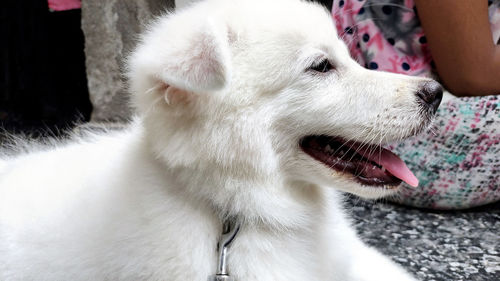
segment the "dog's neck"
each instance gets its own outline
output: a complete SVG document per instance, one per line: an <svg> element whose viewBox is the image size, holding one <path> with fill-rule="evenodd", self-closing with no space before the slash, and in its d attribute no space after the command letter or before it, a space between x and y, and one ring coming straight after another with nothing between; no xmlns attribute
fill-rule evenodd
<svg viewBox="0 0 500 281"><path fill-rule="evenodd" d="M323 208L326 199L325 190L317 186L298 182L281 183L262 180L243 181L233 178L225 178L222 182L219 175L208 176L203 173L196 172L187 168L173 169L172 175L176 177L177 186L183 187L178 191L183 193L191 199L196 198L202 203L209 204L218 218L223 221L230 217L237 218L242 225L248 225L285 230L303 224L303 220L314 220L313 214L318 214L317 210Z"/></svg>

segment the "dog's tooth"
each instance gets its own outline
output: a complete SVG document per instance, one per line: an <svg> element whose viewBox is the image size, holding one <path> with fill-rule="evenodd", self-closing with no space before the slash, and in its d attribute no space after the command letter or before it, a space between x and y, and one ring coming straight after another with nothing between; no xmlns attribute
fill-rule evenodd
<svg viewBox="0 0 500 281"><path fill-rule="evenodd" d="M329 144L327 144L325 148L325 151L329 153L333 152L333 151Z"/></svg>
<svg viewBox="0 0 500 281"><path fill-rule="evenodd" d="M382 167L381 171L382 169L382 172L384 172L386 171L385 167Z"/></svg>

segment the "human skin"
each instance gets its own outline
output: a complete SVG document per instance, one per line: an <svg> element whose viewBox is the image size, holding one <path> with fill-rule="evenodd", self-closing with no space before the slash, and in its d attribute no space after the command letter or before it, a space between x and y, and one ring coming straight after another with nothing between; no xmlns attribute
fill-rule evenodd
<svg viewBox="0 0 500 281"><path fill-rule="evenodd" d="M457 0L441 0L437 1L421 0L415 0L422 26L426 34L427 40L437 68L438 73L447 89L457 96L482 96L500 94L500 47L493 42L488 17L488 7L486 1Z"/></svg>

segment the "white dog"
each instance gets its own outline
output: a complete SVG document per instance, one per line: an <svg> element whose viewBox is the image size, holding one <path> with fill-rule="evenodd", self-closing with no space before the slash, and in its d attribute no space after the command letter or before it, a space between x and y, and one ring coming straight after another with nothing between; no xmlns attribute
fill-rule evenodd
<svg viewBox="0 0 500 281"><path fill-rule="evenodd" d="M402 180L416 186L416 180L399 158L379 145L385 142L397 140L416 134L427 126L439 103L442 88L432 80L364 70L351 59L345 46L338 38L329 13L317 4L295 0L208 0L159 18L150 28L129 60L129 79L138 116L127 131L92 136L67 144L44 148L0 159L0 280L141 280L204 281L218 269L217 245L225 221L241 228L227 250L226 271L213 280L229 280L227 274L239 281L355 281L373 280L404 281L415 280L397 265L360 241L345 216L338 189L371 199L391 194Z"/></svg>

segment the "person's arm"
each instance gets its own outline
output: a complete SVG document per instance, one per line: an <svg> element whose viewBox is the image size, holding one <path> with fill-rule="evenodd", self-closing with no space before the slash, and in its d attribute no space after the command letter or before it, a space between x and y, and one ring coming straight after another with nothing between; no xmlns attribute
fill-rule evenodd
<svg viewBox="0 0 500 281"><path fill-rule="evenodd" d="M495 45L493 41L489 22L487 1L457 0L415 0L420 20L439 74L445 87L454 94L460 96L480 96L500 94L500 46Z"/></svg>

